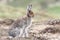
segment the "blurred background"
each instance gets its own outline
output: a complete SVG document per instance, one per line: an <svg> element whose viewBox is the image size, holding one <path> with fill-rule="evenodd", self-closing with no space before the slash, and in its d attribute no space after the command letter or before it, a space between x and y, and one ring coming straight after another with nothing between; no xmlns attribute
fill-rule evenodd
<svg viewBox="0 0 60 40"><path fill-rule="evenodd" d="M35 15L33 19L33 23L31 28L32 30L29 30L29 31L34 31L31 33L31 36L32 34L35 35L35 34L32 33L37 33L41 31L41 32L44 32L43 34L43 36L42 36L43 38L41 39L39 36L40 34L38 34L38 38L40 38L41 40L43 40L43 39L45 40L44 38L46 38L46 37L44 37L45 32L44 31L46 30L44 28L46 28L47 27L47 29L46 32L48 33L50 30L53 30L52 32L55 32L57 30L57 32L59 33L58 35L56 35L53 33L53 34L51 34L51 38L53 38L53 39L55 40L55 39L57 40L56 38L59 38L59 40L60 40L60 0L0 0L0 40L4 40L7 39L8 36L8 31L12 24L12 23L14 23L15 19L19 18L25 15L26 15L26 10L27 10L26 8L27 8L27 5L32 4L33 7L32 7L32 10L34 12ZM48 37L47 37L48 39L51 39L49 38L50 34L49 35L47 35ZM53 26L53 28L52 29L51 28L50 29L48 27L52 27ZM57 37L54 39L55 36ZM54 20L54 19L57 19L57 20ZM55 27L58 29L55 29ZM49 19L51 19L50 21ZM53 25L51 26L51 24ZM56 24L58 24L57 26ZM54 37L52 37L53 35ZM42 29L42 30L39 29ZM41 24L43 24L41 25ZM35 37L35 38L37 38ZM49 25L50 24L50 25ZM48 26L47 25L48 25ZM39 31L38 31L39 30ZM42 34L42 33L41 33ZM32 37L31 37L32 38ZM23 38L22 38L23 39ZM14 40L15 40L15 39ZM25 40L25 39L24 39ZM52 40L52 39L51 40Z"/></svg>
<svg viewBox="0 0 60 40"><path fill-rule="evenodd" d="M34 21L38 21L36 20L40 19L39 22L41 19L45 20L43 19L54 18L59 18L60 16L60 0L0 0L0 18L10 18L14 19L18 17L22 16L26 14L26 8L28 4L32 4L33 5L33 9L32 9L35 15L36 15L34 19L37 19Z"/></svg>

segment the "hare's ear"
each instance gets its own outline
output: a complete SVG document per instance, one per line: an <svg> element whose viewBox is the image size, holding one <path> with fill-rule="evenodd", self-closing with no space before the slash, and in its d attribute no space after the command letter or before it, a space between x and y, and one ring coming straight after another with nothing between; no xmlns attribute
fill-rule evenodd
<svg viewBox="0 0 60 40"><path fill-rule="evenodd" d="M32 4L29 4L27 7L27 11L31 11L32 8Z"/></svg>

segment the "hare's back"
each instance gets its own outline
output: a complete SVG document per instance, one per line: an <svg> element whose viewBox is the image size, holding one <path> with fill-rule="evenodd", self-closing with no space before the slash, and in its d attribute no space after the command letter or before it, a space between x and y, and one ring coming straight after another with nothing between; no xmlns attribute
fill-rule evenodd
<svg viewBox="0 0 60 40"><path fill-rule="evenodd" d="M24 18L18 19L13 23L11 27L13 28L17 28L15 27L20 28L26 27L31 24L31 18L26 17L22 17Z"/></svg>

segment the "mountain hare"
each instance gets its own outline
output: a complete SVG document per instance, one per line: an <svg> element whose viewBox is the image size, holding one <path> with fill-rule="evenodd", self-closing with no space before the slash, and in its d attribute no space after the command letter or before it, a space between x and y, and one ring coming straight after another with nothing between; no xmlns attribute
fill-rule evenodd
<svg viewBox="0 0 60 40"><path fill-rule="evenodd" d="M34 14L31 9L32 9L32 5L28 5L27 9L27 13L26 16L22 17L23 18L18 19L12 24L11 29L10 27L8 34L9 32L9 36L16 37L16 36L23 37L28 37L28 28L31 27L32 21L33 16L34 18Z"/></svg>

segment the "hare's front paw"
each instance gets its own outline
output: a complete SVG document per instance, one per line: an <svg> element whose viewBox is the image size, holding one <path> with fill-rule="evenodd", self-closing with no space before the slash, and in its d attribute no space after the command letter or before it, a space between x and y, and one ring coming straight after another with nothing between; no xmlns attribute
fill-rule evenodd
<svg viewBox="0 0 60 40"><path fill-rule="evenodd" d="M19 37L22 37L23 33L24 35L23 31L24 33L23 29L20 29L20 33Z"/></svg>
<svg viewBox="0 0 60 40"><path fill-rule="evenodd" d="M29 37L28 33L25 32L22 36L23 37Z"/></svg>
<svg viewBox="0 0 60 40"><path fill-rule="evenodd" d="M26 30L25 30L22 35L21 37L29 37L28 31Z"/></svg>
<svg viewBox="0 0 60 40"><path fill-rule="evenodd" d="M26 33L23 33L22 37L26 37Z"/></svg>
<svg viewBox="0 0 60 40"><path fill-rule="evenodd" d="M26 37L29 37L29 34L27 32Z"/></svg>
<svg viewBox="0 0 60 40"><path fill-rule="evenodd" d="M28 37L29 37L28 29L25 29L25 36Z"/></svg>

